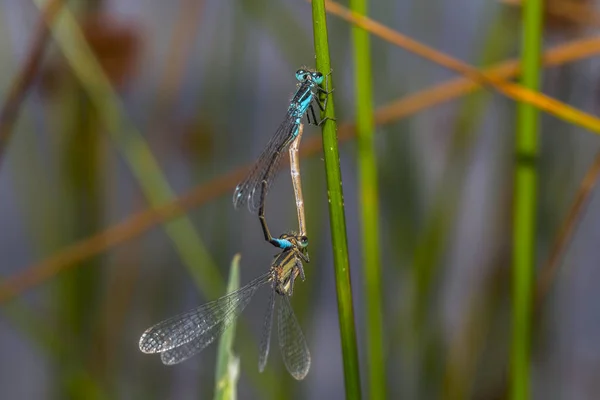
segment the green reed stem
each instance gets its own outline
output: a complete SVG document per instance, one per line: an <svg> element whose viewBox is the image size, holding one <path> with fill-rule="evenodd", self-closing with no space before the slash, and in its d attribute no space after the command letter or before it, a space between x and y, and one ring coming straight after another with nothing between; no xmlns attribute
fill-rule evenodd
<svg viewBox="0 0 600 400"><path fill-rule="evenodd" d="M237 397L237 384L239 376L239 358L234 355L232 348L236 330L236 322L235 319L220 337L217 353L217 359L215 375L215 389L214 400L235 400ZM239 263L241 256L237 253L232 260L227 288L225 293L231 293L239 288L240 284L240 278Z"/></svg>
<svg viewBox="0 0 600 400"><path fill-rule="evenodd" d="M530 355L533 273L535 266L535 253L536 245L535 236L537 181L536 161L538 153L538 139L539 111L531 105L519 102L518 107L514 193L513 238L513 268L512 291L513 303L510 375L511 387L510 393L513 400L525 400L530 398ZM529 0L523 3L522 73L522 84L529 89L537 90L539 86L541 60L540 62L543 22L543 9L541 0Z"/></svg>
<svg viewBox="0 0 600 400"><path fill-rule="evenodd" d="M367 322L367 361L369 384L369 399L386 399L386 386L385 363L383 352L383 327L380 253L379 248L379 210L378 201L379 197L377 168L375 152L371 56L369 34L363 29L353 25L352 31L354 54L356 98L356 122L358 157L359 185L359 192L361 217L363 261ZM351 0L350 5L352 10L362 15L367 15L367 0Z"/></svg>
<svg viewBox="0 0 600 400"><path fill-rule="evenodd" d="M339 317L346 395L347 399L360 399L361 395L359 365L350 277L350 267L348 253L342 184L337 137L337 125L335 121L334 104L333 96L329 94L326 111L321 114L321 118L329 118L323 125L322 132L326 178L328 194L331 232ZM313 0L312 5L313 27L317 69L326 75L331 71L329 52L325 7L325 0ZM333 88L331 76L328 77L326 90Z"/></svg>

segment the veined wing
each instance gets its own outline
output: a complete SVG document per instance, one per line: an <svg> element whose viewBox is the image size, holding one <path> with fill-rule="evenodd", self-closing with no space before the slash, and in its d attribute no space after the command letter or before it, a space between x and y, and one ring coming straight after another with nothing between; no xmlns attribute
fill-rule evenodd
<svg viewBox="0 0 600 400"><path fill-rule="evenodd" d="M197 340L201 342L209 340L207 345L215 339L209 339L214 333L217 326L223 324L228 325L237 317L249 302L257 289L263 284L269 281L272 272L268 272L252 281L243 287L220 298L205 304L191 311L176 316L161 322L148 329L142 334L139 344L140 350L145 353L155 353L164 352Z"/></svg>
<svg viewBox="0 0 600 400"><path fill-rule="evenodd" d="M281 158L295 137L295 132L298 128L296 122L296 118L288 113L286 117L270 140L254 165L248 176L236 186L233 197L234 208L238 208L246 204L251 213L255 213L259 208L261 204L261 199L266 197L267 192L271 185L275 174L278 168ZM267 180L267 184L263 194L262 180Z"/></svg>
<svg viewBox="0 0 600 400"><path fill-rule="evenodd" d="M202 335L195 338L195 339L184 344L161 353L161 361L166 365L173 365L184 361L196 354L200 352L222 334L240 314L248 303L251 297L248 297L246 303L240 303L235 312L231 314Z"/></svg>
<svg viewBox="0 0 600 400"><path fill-rule="evenodd" d="M275 300L275 291L273 288L270 293L268 306L266 312L264 323L262 336L260 345L259 356L259 372L263 372L265 367L267 363L269 353L271 336L273 315Z"/></svg>
<svg viewBox="0 0 600 400"><path fill-rule="evenodd" d="M310 369L311 359L310 353L302 331L291 307L288 296L282 295L278 315L278 324L279 342L282 356L286 367L288 371L295 379L300 380L304 379Z"/></svg>

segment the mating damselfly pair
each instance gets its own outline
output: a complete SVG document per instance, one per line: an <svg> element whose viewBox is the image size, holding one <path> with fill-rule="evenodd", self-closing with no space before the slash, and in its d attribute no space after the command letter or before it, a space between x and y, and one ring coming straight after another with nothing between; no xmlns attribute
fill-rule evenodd
<svg viewBox="0 0 600 400"><path fill-rule="evenodd" d="M246 204L251 212L257 211L265 239L283 251L274 257L268 272L253 280L241 288L195 309L158 323L144 332L139 343L140 351L147 353L160 353L162 362L168 365L177 364L198 353L220 336L245 308L257 290L269 282L271 288L260 347L259 360L259 370L263 372L268 358L273 315L276 296L280 299L278 315L278 335L283 361L290 374L296 379L302 380L309 371L311 359L306 341L291 306L289 298L293 293L295 279L299 276L304 280L303 262L310 262L307 251L308 239L305 235L303 204L299 180L299 168L296 161L297 145L302 134L301 121L305 114L309 123L320 125L324 120L318 122L313 107L315 102L321 110L325 110L327 97L323 104L318 96L322 93L328 95L326 78L322 73L301 68L296 73L298 86L288 108L285 118L259 157L248 176L236 187L233 199L236 208ZM300 230L299 234L284 234L277 238L272 237L266 222L264 210L266 196L282 156L295 140L296 144L290 151L290 155ZM320 87L325 78L325 89Z"/></svg>

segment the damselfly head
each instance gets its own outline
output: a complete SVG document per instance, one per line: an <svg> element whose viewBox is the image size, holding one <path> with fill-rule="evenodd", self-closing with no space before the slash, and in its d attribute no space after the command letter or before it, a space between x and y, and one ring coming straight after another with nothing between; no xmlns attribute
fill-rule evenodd
<svg viewBox="0 0 600 400"><path fill-rule="evenodd" d="M309 242L307 237L305 236L301 236L297 239L299 239L299 243L300 247L305 248L308 246Z"/></svg>
<svg viewBox="0 0 600 400"><path fill-rule="evenodd" d="M306 69L302 69L302 68L296 71L296 78L299 82L303 82L309 80L310 80L320 85L323 81L324 77L323 74L317 71L313 71Z"/></svg>
<svg viewBox="0 0 600 400"><path fill-rule="evenodd" d="M289 242L295 247L299 249L304 249L308 246L309 242L307 236L298 235L293 232L288 232L290 233L285 233L280 236L279 239L281 240L285 240Z"/></svg>

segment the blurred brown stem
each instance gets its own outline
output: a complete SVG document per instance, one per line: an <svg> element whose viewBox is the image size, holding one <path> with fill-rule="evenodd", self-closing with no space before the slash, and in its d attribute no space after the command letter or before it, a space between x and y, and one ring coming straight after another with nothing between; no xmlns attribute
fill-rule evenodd
<svg viewBox="0 0 600 400"><path fill-rule="evenodd" d="M597 183L600 172L600 152L598 152L583 179L572 203L567 215L558 231L552 246L548 260L541 268L537 282L535 298L535 309L538 310L546 296L556 275L561 260L573 236L575 229L581 218L591 195Z"/></svg>
<svg viewBox="0 0 600 400"><path fill-rule="evenodd" d="M197 31L200 24L200 18L204 9L204 0L185 0L180 6L176 25L170 43L166 59L165 70L163 74L157 90L156 115L162 119L170 112L169 107L172 107L176 95L179 91L183 83L183 78L188 60L194 52L194 35Z"/></svg>
<svg viewBox="0 0 600 400"><path fill-rule="evenodd" d="M21 105L25 98L28 91L31 87L39 71L47 45L50 41L50 33L48 28L51 24L63 5L63 0L52 0L48 2L46 7L39 19L30 49L20 73L16 76L0 111L0 166L9 141L14 124L18 117Z"/></svg>
<svg viewBox="0 0 600 400"><path fill-rule="evenodd" d="M547 13L553 16L563 18L571 22L583 25L587 25L595 27L600 27L600 16L589 2L585 1L584 2L571 0L569 1L559 0L561 1L546 1L545 8ZM520 7L522 4L522 0L501 0L501 2L511 6L516 6Z"/></svg>

